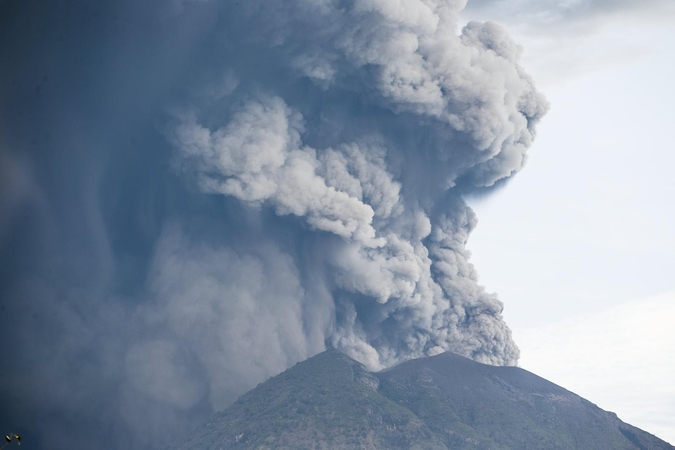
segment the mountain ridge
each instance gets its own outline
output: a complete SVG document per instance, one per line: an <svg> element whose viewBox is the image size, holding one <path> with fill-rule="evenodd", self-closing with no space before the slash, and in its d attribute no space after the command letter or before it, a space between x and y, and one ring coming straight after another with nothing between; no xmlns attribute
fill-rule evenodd
<svg viewBox="0 0 675 450"><path fill-rule="evenodd" d="M453 449L501 450L556 450L581 449L590 450L675 450L673 446L637 428L623 422L613 413L602 410L596 405L567 390L523 369L484 365L455 354L449 353L408 361L381 372L370 373L361 364L336 350L331 349L297 364L241 396L234 404L219 413L172 448L194 450L285 449L388 449L448 450Z"/></svg>

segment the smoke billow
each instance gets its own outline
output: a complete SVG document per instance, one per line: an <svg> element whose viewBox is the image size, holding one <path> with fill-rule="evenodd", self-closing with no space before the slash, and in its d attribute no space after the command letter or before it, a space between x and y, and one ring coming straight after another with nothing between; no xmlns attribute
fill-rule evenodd
<svg viewBox="0 0 675 450"><path fill-rule="evenodd" d="M461 196L490 187L521 169L547 103L518 63L520 50L497 24L472 22L458 30L462 0L305 0L77 2L62 7L10 0L0 5L6 11L0 55L9 63L1 68L0 239L3 328L2 420L54 448L158 448L259 382L332 345L377 371L410 358L452 351L492 365L516 365L519 352L503 319L501 302L480 285L465 246L477 219Z"/></svg>

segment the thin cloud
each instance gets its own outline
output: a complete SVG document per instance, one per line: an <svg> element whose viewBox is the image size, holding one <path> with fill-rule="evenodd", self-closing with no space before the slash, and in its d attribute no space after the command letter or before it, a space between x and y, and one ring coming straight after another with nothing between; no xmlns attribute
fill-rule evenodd
<svg viewBox="0 0 675 450"><path fill-rule="evenodd" d="M489 0L471 0L462 15L468 19L487 20L496 20L531 38L553 35L558 39L570 39L581 38L594 33L616 18L626 17L633 20L646 19L653 23L655 21L671 20L675 18L675 5L666 0L650 0L637 2L628 0L606 0L584 1L576 0L563 2L546 0L509 0L505 1Z"/></svg>

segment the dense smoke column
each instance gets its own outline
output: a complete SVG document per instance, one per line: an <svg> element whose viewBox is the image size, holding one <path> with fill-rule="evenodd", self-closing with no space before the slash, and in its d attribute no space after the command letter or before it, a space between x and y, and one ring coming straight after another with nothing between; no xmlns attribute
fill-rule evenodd
<svg viewBox="0 0 675 450"><path fill-rule="evenodd" d="M9 63L0 67L0 306L7 319L2 331L1 418L14 431L33 436L46 448L161 448L177 434L229 403L260 381L332 345L376 370L412 358L451 350L489 364L516 364L519 353L501 316L502 303L480 285L464 245L477 221L461 194L487 188L521 170L546 103L518 64L520 51L497 24L470 23L459 31L457 15L465 5L460 1L172 1L72 2L61 6L11 0L1 3L0 57Z"/></svg>
<svg viewBox="0 0 675 450"><path fill-rule="evenodd" d="M279 216L296 215L310 230L343 238L329 245L322 243L323 263L329 265L329 292L338 289L335 329L327 332L331 343L376 370L404 359L451 350L492 364L516 364L518 352L501 317L501 303L479 286L464 245L475 219L456 191L487 187L521 169L534 134L534 125L547 107L517 63L520 51L496 24L471 23L456 35L460 2L361 2L346 5L327 2L251 2L225 10L261 32L252 37L240 32L238 21L222 27L223 42L235 42L259 55L269 48L279 64L272 79L255 62L230 63L236 58L226 58L207 94L191 98L183 109L175 112L175 125L169 126L168 137L177 150L176 164L201 192L231 196L251 205L270 208Z"/></svg>

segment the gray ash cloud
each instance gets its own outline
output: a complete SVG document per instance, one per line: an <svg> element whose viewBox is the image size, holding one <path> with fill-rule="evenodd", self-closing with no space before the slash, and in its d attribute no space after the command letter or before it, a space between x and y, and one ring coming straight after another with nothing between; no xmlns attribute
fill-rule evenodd
<svg viewBox="0 0 675 450"><path fill-rule="evenodd" d="M516 365L519 352L502 317L502 303L480 285L465 245L477 219L461 196L489 188L521 170L547 103L518 63L520 50L498 24L472 22L459 30L457 18L464 1L205 1L149 2L74 2L62 6L13 1L3 3L1 89L0 291L6 322L3 331L2 418L52 448L160 448L181 432L266 378L332 345L376 370L416 357L451 351L494 365Z"/></svg>

